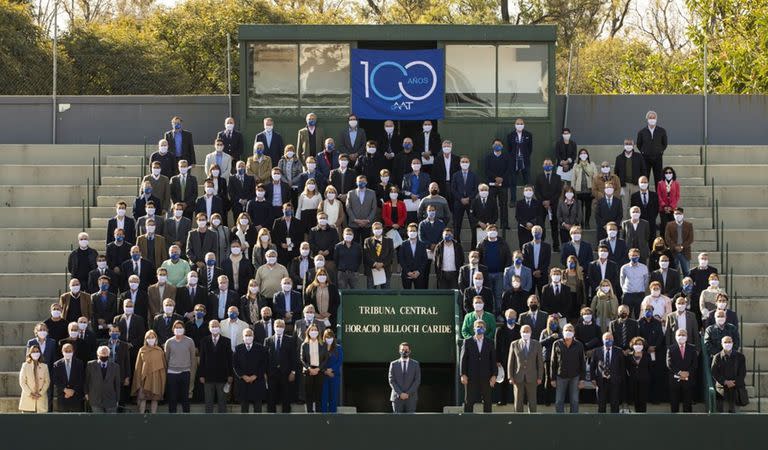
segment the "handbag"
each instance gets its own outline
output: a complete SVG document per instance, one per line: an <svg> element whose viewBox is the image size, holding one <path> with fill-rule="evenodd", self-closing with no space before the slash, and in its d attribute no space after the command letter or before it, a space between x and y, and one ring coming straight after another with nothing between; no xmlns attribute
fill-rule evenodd
<svg viewBox="0 0 768 450"><path fill-rule="evenodd" d="M749 405L749 399L746 387L737 387L736 390L736 395L735 402L737 406L743 407Z"/></svg>

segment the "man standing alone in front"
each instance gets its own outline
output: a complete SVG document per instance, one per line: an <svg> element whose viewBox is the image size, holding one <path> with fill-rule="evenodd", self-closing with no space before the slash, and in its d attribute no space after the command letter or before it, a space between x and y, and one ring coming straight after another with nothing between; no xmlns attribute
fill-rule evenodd
<svg viewBox="0 0 768 450"><path fill-rule="evenodd" d="M394 413L415 413L418 397L418 391L421 380L421 370L418 362L410 358L411 350L409 342L402 342L399 347L400 358L390 363L388 374L388 378L391 389L390 402L391 400Z"/></svg>

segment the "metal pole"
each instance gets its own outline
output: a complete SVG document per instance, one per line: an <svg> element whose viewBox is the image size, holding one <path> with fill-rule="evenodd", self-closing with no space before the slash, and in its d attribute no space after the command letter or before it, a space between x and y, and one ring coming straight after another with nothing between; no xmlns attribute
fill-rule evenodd
<svg viewBox="0 0 768 450"><path fill-rule="evenodd" d="M715 194L714 177L712 177L711 182L711 197L712 201L711 205L712 211L712 217L713 223L712 228L716 228L714 213L715 198Z"/></svg>
<svg viewBox="0 0 768 450"><path fill-rule="evenodd" d="M102 143L100 135L98 138L98 185L100 186L102 182L101 168L102 164L101 153L101 145Z"/></svg>
<svg viewBox="0 0 768 450"><path fill-rule="evenodd" d="M227 42L226 41L227 61L227 74L228 96L228 113L229 117L232 117L232 94L231 71L231 40L230 35L228 32L226 36ZM566 93L566 99L567 97L567 91Z"/></svg>
<svg viewBox="0 0 768 450"><path fill-rule="evenodd" d="M703 50L703 73L704 77L703 84L703 107L704 105L703 112L704 115L703 120L704 145L706 153L708 146L708 79L707 56L707 31L705 27L705 32Z"/></svg>
<svg viewBox="0 0 768 450"><path fill-rule="evenodd" d="M568 114L569 104L569 99L571 76L572 61L573 51L573 44L571 44L569 51L569 56L567 70L567 75L565 96L565 100L563 122L563 127L567 127Z"/></svg>
<svg viewBox="0 0 768 450"><path fill-rule="evenodd" d="M57 54L58 32L57 24L58 8L58 1L55 1L54 6L54 32L52 54L52 129L52 144L56 144L56 132L57 110Z"/></svg>

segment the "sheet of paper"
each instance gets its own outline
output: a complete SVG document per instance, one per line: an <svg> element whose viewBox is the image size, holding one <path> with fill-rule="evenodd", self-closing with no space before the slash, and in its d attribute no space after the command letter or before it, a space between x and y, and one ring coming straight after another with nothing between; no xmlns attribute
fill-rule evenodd
<svg viewBox="0 0 768 450"><path fill-rule="evenodd" d="M419 201L415 201L411 199L404 199L404 202L406 207L406 211L409 212L414 212L418 211Z"/></svg>
<svg viewBox="0 0 768 450"><path fill-rule="evenodd" d="M387 282L386 273L384 269L372 269L372 274L373 282L374 286L377 286L385 284Z"/></svg>

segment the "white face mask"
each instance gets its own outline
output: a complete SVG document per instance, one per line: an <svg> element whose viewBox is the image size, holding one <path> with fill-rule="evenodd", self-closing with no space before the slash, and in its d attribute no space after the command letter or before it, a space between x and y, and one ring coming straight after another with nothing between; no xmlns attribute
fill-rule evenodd
<svg viewBox="0 0 768 450"><path fill-rule="evenodd" d="M640 218L641 214L639 213L631 213L631 218L634 220L638 220Z"/></svg>
<svg viewBox="0 0 768 450"><path fill-rule="evenodd" d="M310 322L313 321L315 316L314 313L305 313L304 316L305 320Z"/></svg>
<svg viewBox="0 0 768 450"><path fill-rule="evenodd" d="M423 125L423 131L426 132L430 132L432 129L432 125Z"/></svg>
<svg viewBox="0 0 768 450"><path fill-rule="evenodd" d="M564 331L563 333L563 337L567 339L569 339L573 338L574 334L574 332L572 331Z"/></svg>
<svg viewBox="0 0 768 450"><path fill-rule="evenodd" d="M445 154L447 154L451 152L452 148L450 147L442 147L442 152Z"/></svg>
<svg viewBox="0 0 768 450"><path fill-rule="evenodd" d="M236 255L240 255L242 250L241 247L231 247L231 254Z"/></svg>
<svg viewBox="0 0 768 450"><path fill-rule="evenodd" d="M714 287L716 287L715 288L719 286L719 280L715 279L709 281L709 286Z"/></svg>
<svg viewBox="0 0 768 450"><path fill-rule="evenodd" d="M489 195L489 192L484 190L480 191L479 190L479 195L481 199L487 199Z"/></svg>
<svg viewBox="0 0 768 450"><path fill-rule="evenodd" d="M381 236L383 232L383 229L377 228L372 230L374 231L373 232L374 236Z"/></svg>
<svg viewBox="0 0 768 450"><path fill-rule="evenodd" d="M267 264L273 265L277 262L277 258L275 257L268 257L266 258Z"/></svg>
<svg viewBox="0 0 768 450"><path fill-rule="evenodd" d="M632 151L633 149L633 145L624 145L624 151L628 153Z"/></svg>
<svg viewBox="0 0 768 450"><path fill-rule="evenodd" d="M351 128L353 128L357 127L358 123L358 121L356 120L349 120L348 123Z"/></svg>
<svg viewBox="0 0 768 450"><path fill-rule="evenodd" d="M602 292L606 294L610 292L611 291L611 287L607 286L601 286L600 288Z"/></svg>
<svg viewBox="0 0 768 450"><path fill-rule="evenodd" d="M273 129L273 125L265 125L264 128L265 131L271 132Z"/></svg>
<svg viewBox="0 0 768 450"><path fill-rule="evenodd" d="M590 314L585 314L582 318L585 323L590 323L592 320L592 315Z"/></svg>
<svg viewBox="0 0 768 450"><path fill-rule="evenodd" d="M174 311L174 307L172 306L164 306L163 309L164 313L167 314L172 314Z"/></svg>
<svg viewBox="0 0 768 450"><path fill-rule="evenodd" d="M523 131L524 127L524 124L516 124L515 127L516 131Z"/></svg>
<svg viewBox="0 0 768 450"><path fill-rule="evenodd" d="M124 217L126 213L126 210L121 208L119 209L117 209L117 216L120 217Z"/></svg>
<svg viewBox="0 0 768 450"><path fill-rule="evenodd" d="M385 127L385 132L389 134L393 133L394 131L394 127Z"/></svg>
<svg viewBox="0 0 768 450"><path fill-rule="evenodd" d="M676 304L676 310L679 312L684 312L686 311L687 305L683 304Z"/></svg>
<svg viewBox="0 0 768 450"><path fill-rule="evenodd" d="M287 292L291 291L292 285L290 284L282 284L281 286L283 291L286 292Z"/></svg>
<svg viewBox="0 0 768 450"><path fill-rule="evenodd" d="M643 349L643 345L634 345L633 348L633 350L637 353L641 352Z"/></svg>
<svg viewBox="0 0 768 450"><path fill-rule="evenodd" d="M334 341L334 338L327 338L326 337L325 342L327 345L332 345Z"/></svg>
<svg viewBox="0 0 768 450"><path fill-rule="evenodd" d="M212 221L212 225L215 227L219 227L217 226L221 225L221 220L219 219L213 219Z"/></svg>
<svg viewBox="0 0 768 450"><path fill-rule="evenodd" d="M161 275L160 274L157 278L159 283L166 283L167 281L167 276Z"/></svg>
<svg viewBox="0 0 768 450"><path fill-rule="evenodd" d="M218 170L212 170L211 172L211 176L215 178L219 177L220 173L220 171Z"/></svg>
<svg viewBox="0 0 768 450"><path fill-rule="evenodd" d="M154 346L156 343L156 339L154 338L148 338L146 341L148 346Z"/></svg>
<svg viewBox="0 0 768 450"><path fill-rule="evenodd" d="M220 327L211 327L210 330L211 333L215 335L218 335L220 332Z"/></svg>
<svg viewBox="0 0 768 450"><path fill-rule="evenodd" d="M87 323L82 322L78 322L78 327L80 331L83 331L87 329L88 325Z"/></svg>
<svg viewBox="0 0 768 450"><path fill-rule="evenodd" d="M715 320L716 324L721 326L726 322L726 318L724 317L716 317Z"/></svg>
<svg viewBox="0 0 768 450"><path fill-rule="evenodd" d="M325 283L327 280L327 276L325 275L318 275L317 278L318 282L323 283Z"/></svg>
<svg viewBox="0 0 768 450"><path fill-rule="evenodd" d="M254 340L254 336L244 336L243 338L243 342L248 345L252 344Z"/></svg>
<svg viewBox="0 0 768 450"><path fill-rule="evenodd" d="M215 192L215 188L213 187L206 187L205 192L206 190L206 194L211 195L213 195Z"/></svg>
<svg viewBox="0 0 768 450"><path fill-rule="evenodd" d="M648 119L647 121L649 126L653 127L654 126L656 125L657 121L657 119Z"/></svg>
<svg viewBox="0 0 768 450"><path fill-rule="evenodd" d="M661 293L661 291L657 289L655 289L651 291L651 295L654 297L659 297Z"/></svg>
<svg viewBox="0 0 768 450"><path fill-rule="evenodd" d="M389 198L392 200L397 200L399 196L399 194L395 192L391 192L389 195Z"/></svg>
<svg viewBox="0 0 768 450"><path fill-rule="evenodd" d="M521 283L517 281L513 281L511 284L514 289L516 289L520 288L521 284Z"/></svg>
<svg viewBox="0 0 768 450"><path fill-rule="evenodd" d="M279 174L272 174L271 178L272 178L273 181L279 181L281 179L281 175Z"/></svg>
<svg viewBox="0 0 768 450"><path fill-rule="evenodd" d="M328 224L328 219L318 219L318 225L323 226L327 226Z"/></svg>
<svg viewBox="0 0 768 450"><path fill-rule="evenodd" d="M178 336L182 336L184 333L184 329L182 328L174 328L173 333L174 331L174 335Z"/></svg>
<svg viewBox="0 0 768 450"><path fill-rule="evenodd" d="M249 292L253 294L257 294L259 291L259 286L249 286Z"/></svg>
<svg viewBox="0 0 768 450"><path fill-rule="evenodd" d="M708 260L706 259L700 259L699 262L699 266L703 268L707 268L708 266Z"/></svg>
<svg viewBox="0 0 768 450"><path fill-rule="evenodd" d="M598 255L600 259L606 259L608 256L608 252L604 251L600 251L599 253L598 251Z"/></svg>
<svg viewBox="0 0 768 450"><path fill-rule="evenodd" d="M183 210L174 210L174 217L178 218L183 216Z"/></svg>
<svg viewBox="0 0 768 450"><path fill-rule="evenodd" d="M130 315L134 313L134 308L132 307L126 307L124 308L125 314Z"/></svg>
<svg viewBox="0 0 768 450"><path fill-rule="evenodd" d="M468 163L460 163L460 166L462 170L468 170L470 166L470 164Z"/></svg>
<svg viewBox="0 0 768 450"><path fill-rule="evenodd" d="M416 239L418 235L418 232L416 231L409 231L408 234L409 239Z"/></svg>
<svg viewBox="0 0 768 450"><path fill-rule="evenodd" d="M322 268L325 266L325 262L324 259L319 259L314 261L315 268Z"/></svg>
<svg viewBox="0 0 768 450"><path fill-rule="evenodd" d="M682 223L684 218L685 217L681 214L674 214L674 218L677 223Z"/></svg>
<svg viewBox="0 0 768 450"><path fill-rule="evenodd" d="M601 167L601 171L603 174L607 174L610 173L610 167Z"/></svg>
<svg viewBox="0 0 768 450"><path fill-rule="evenodd" d="M55 310L51 311L51 317L54 318L60 318L62 315L62 311L58 310Z"/></svg>
<svg viewBox="0 0 768 450"><path fill-rule="evenodd" d="M97 268L100 269L105 269L107 268L107 264L106 261L98 261L97 264Z"/></svg>
<svg viewBox="0 0 768 450"><path fill-rule="evenodd" d="M340 168L345 169L343 168L347 168L348 164L348 160L340 160L339 163Z"/></svg>
<svg viewBox="0 0 768 450"><path fill-rule="evenodd" d="M139 283L133 282L131 283L129 283L129 285L130 289L134 290L138 289L139 285Z"/></svg>
<svg viewBox="0 0 768 450"><path fill-rule="evenodd" d="M288 159L292 159L295 155L295 152L289 151L290 152L286 152L285 155Z"/></svg>
<svg viewBox="0 0 768 450"><path fill-rule="evenodd" d="M326 194L327 199L330 200L334 200L336 198L336 194L332 192L330 192Z"/></svg>
<svg viewBox="0 0 768 450"><path fill-rule="evenodd" d="M36 361L40 359L41 353L37 352L35 352L30 354L31 358Z"/></svg>
<svg viewBox="0 0 768 450"><path fill-rule="evenodd" d="M181 174L186 175L188 173L189 169L189 167L180 167L179 169Z"/></svg>
<svg viewBox="0 0 768 450"><path fill-rule="evenodd" d="M146 214L149 216L154 216L156 211L156 209L152 207L148 207L147 209L146 207Z"/></svg>
<svg viewBox="0 0 768 450"><path fill-rule="evenodd" d="M345 234L344 236L344 240L347 242L351 242L353 240L354 236L350 234Z"/></svg>
<svg viewBox="0 0 768 450"><path fill-rule="evenodd" d="M723 343L722 345L723 349L729 352L731 351L733 347L733 343Z"/></svg>
<svg viewBox="0 0 768 450"><path fill-rule="evenodd" d="M368 147L366 150L367 153L372 155L376 153L376 148L374 147Z"/></svg>
<svg viewBox="0 0 768 450"><path fill-rule="evenodd" d="M283 335L285 329L281 327L275 327L274 330L276 335L280 336Z"/></svg>
<svg viewBox="0 0 768 450"><path fill-rule="evenodd" d="M586 161L589 157L589 155L587 154L581 154L580 153L579 158L582 161Z"/></svg>
<svg viewBox="0 0 768 450"><path fill-rule="evenodd" d="M642 190L647 190L648 188L648 183L639 183L639 188Z"/></svg>
<svg viewBox="0 0 768 450"><path fill-rule="evenodd" d="M225 124L225 129L228 131L232 131L234 128L234 124L232 123L229 123Z"/></svg>
<svg viewBox="0 0 768 450"><path fill-rule="evenodd" d="M88 247L89 243L89 240L85 239L81 239L80 241L79 239L79 245L81 248L85 248Z"/></svg>
<svg viewBox="0 0 768 450"><path fill-rule="evenodd" d="M413 171L419 171L421 167L421 164L412 164L411 167Z"/></svg>
<svg viewBox="0 0 768 450"><path fill-rule="evenodd" d="M197 221L197 224L199 228L204 228L207 224L207 222L203 220L199 221Z"/></svg>
<svg viewBox="0 0 768 450"><path fill-rule="evenodd" d="M316 185L314 184L307 184L306 188L307 188L308 191L313 192L316 190Z"/></svg>
<svg viewBox="0 0 768 450"><path fill-rule="evenodd" d="M152 174L156 177L160 175L161 171L161 169L159 168L152 168Z"/></svg>
<svg viewBox="0 0 768 450"><path fill-rule="evenodd" d="M569 200L573 199L574 195L574 193L572 192L566 192L565 194L565 198Z"/></svg>
<svg viewBox="0 0 768 450"><path fill-rule="evenodd" d="M484 304L480 303L476 303L472 305L475 311L482 311L484 308Z"/></svg>
<svg viewBox="0 0 768 450"><path fill-rule="evenodd" d="M582 236L581 234L576 233L572 235L572 240L575 242L579 242L581 240Z"/></svg>
<svg viewBox="0 0 768 450"><path fill-rule="evenodd" d="M319 336L319 332L313 330L308 333L310 338L315 339Z"/></svg>
<svg viewBox="0 0 768 450"><path fill-rule="evenodd" d="M524 197L527 199L531 199L533 196L533 191L527 190L525 191L524 192Z"/></svg>
<svg viewBox="0 0 768 450"><path fill-rule="evenodd" d="M48 332L46 331L41 330L37 332L37 336L41 339L45 339L48 335Z"/></svg>
<svg viewBox="0 0 768 450"><path fill-rule="evenodd" d="M614 188L608 187L606 187L604 193L605 191L606 196L612 196L614 192Z"/></svg>
<svg viewBox="0 0 768 450"><path fill-rule="evenodd" d="M727 308L727 303L723 302L720 302L716 303L716 308L719 310L726 310Z"/></svg>
<svg viewBox="0 0 768 450"><path fill-rule="evenodd" d="M73 353L71 352L64 352L62 355L65 360L71 360L73 357Z"/></svg>
<svg viewBox="0 0 768 450"><path fill-rule="evenodd" d="M676 340L679 345L684 345L687 341L687 336L676 336Z"/></svg>
<svg viewBox="0 0 768 450"><path fill-rule="evenodd" d="M607 233L608 237L613 239L614 238L617 236L617 231L615 230L608 230Z"/></svg>
<svg viewBox="0 0 768 450"><path fill-rule="evenodd" d="M79 336L79 332L77 331L69 331L69 337L72 339L77 339Z"/></svg>
<svg viewBox="0 0 768 450"><path fill-rule="evenodd" d="M147 233L151 233L149 234L155 233L156 229L156 226L152 225L147 225L146 228Z"/></svg>
<svg viewBox="0 0 768 450"><path fill-rule="evenodd" d="M521 333L521 338L525 341L529 341L531 337L531 333Z"/></svg>
<svg viewBox="0 0 768 450"><path fill-rule="evenodd" d="M483 286L483 280L479 280L475 279L474 281L473 279L473 284L476 289L481 289Z"/></svg>
<svg viewBox="0 0 768 450"><path fill-rule="evenodd" d="M495 230L490 230L492 231L488 231L487 236L492 239L496 239L498 235L498 232Z"/></svg>
<svg viewBox="0 0 768 450"><path fill-rule="evenodd" d="M674 175L672 174L665 174L665 179L668 181L672 181Z"/></svg>
<svg viewBox="0 0 768 450"><path fill-rule="evenodd" d="M660 261L659 264L660 268L664 269L668 269L669 265L669 262L667 261Z"/></svg>
<svg viewBox="0 0 768 450"><path fill-rule="evenodd" d="M567 142L568 141L569 141L571 135L569 133L566 133L562 134L562 136L563 140Z"/></svg>
<svg viewBox="0 0 768 450"><path fill-rule="evenodd" d="M300 255L304 257L308 256L310 252L310 250L305 248L304 249L300 249Z"/></svg>
<svg viewBox="0 0 768 450"><path fill-rule="evenodd" d="M553 283L559 283L561 280L561 275L552 275L551 280L552 278Z"/></svg>
<svg viewBox="0 0 768 450"><path fill-rule="evenodd" d="M165 155L168 151L168 147L166 146L160 146L159 148L159 152L161 155Z"/></svg>

